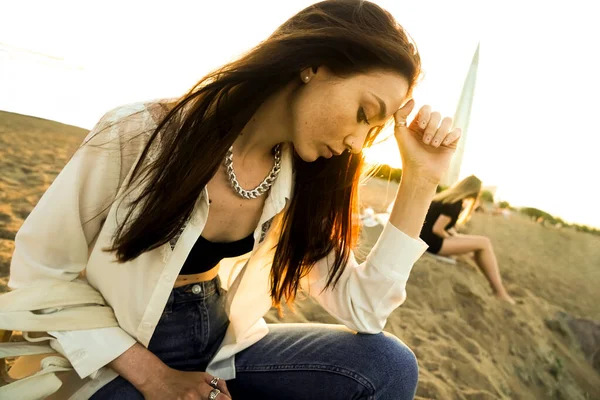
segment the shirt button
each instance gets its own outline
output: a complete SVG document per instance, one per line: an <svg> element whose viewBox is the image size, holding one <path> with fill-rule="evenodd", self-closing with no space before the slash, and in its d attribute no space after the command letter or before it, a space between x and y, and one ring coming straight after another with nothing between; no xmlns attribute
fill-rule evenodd
<svg viewBox="0 0 600 400"><path fill-rule="evenodd" d="M200 285L196 284L192 286L192 290L191 288L193 294L198 294L202 292L202 287Z"/></svg>
<svg viewBox="0 0 600 400"><path fill-rule="evenodd" d="M142 324L142 327L145 329L151 329L152 325L151 323L147 322L146 322Z"/></svg>

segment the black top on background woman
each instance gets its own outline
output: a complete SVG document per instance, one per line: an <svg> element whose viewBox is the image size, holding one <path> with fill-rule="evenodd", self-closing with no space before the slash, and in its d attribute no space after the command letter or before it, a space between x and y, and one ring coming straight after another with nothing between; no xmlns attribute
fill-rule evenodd
<svg viewBox="0 0 600 400"><path fill-rule="evenodd" d="M462 225L468 220L477 205L481 191L482 183L477 177L471 175L435 196L427 213L420 236L429 246L426 251L444 256L464 254L474 252L476 262L488 280L496 296L500 299L513 304L515 303L506 290L502 282L496 257L490 239L484 236L458 234L455 225Z"/></svg>

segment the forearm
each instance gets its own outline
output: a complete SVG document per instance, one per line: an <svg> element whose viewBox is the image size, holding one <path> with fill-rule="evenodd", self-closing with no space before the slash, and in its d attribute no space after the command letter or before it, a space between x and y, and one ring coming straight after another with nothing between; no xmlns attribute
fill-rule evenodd
<svg viewBox="0 0 600 400"><path fill-rule="evenodd" d="M420 233L428 210L436 190L437 185L432 181L407 174L402 176L400 185L397 193L396 200L389 219L390 223L410 237L418 238Z"/></svg>
<svg viewBox="0 0 600 400"><path fill-rule="evenodd" d="M133 385L140 391L154 379L162 373L169 367L151 352L139 343L137 343L110 363L110 367Z"/></svg>

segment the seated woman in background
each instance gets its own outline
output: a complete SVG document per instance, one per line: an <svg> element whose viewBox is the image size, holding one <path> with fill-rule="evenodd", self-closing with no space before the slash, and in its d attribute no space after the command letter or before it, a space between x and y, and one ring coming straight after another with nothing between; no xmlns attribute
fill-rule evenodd
<svg viewBox="0 0 600 400"><path fill-rule="evenodd" d="M469 219L472 212L475 208L480 194L482 183L476 176L472 175L435 196L428 211L420 236L429 246L428 252L442 256L457 255L474 252L476 263L485 275L496 295L500 299L515 305L515 302L506 291L501 278L496 257L490 239L484 236L458 234L455 228L456 224L462 225Z"/></svg>

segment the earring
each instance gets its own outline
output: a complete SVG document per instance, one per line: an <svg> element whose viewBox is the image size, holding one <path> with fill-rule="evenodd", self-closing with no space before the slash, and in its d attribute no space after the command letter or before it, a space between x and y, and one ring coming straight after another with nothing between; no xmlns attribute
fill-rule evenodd
<svg viewBox="0 0 600 400"><path fill-rule="evenodd" d="M306 75L303 77L303 80L305 83L309 81L310 80L310 76Z"/></svg>

